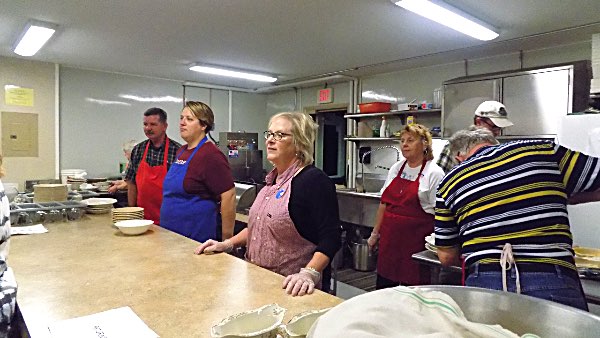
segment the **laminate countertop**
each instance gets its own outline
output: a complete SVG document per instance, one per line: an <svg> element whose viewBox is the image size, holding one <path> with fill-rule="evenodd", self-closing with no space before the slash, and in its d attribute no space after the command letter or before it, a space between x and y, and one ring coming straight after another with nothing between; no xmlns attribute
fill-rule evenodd
<svg viewBox="0 0 600 338"><path fill-rule="evenodd" d="M276 302L287 310L284 323L300 312L331 307L343 302L340 298L318 291L311 295L291 298L281 287L284 277L227 254L194 255L193 250L199 243L154 225L144 235L126 236L112 226L110 215L86 215L80 221L47 224L48 233L12 237L8 263L14 270L19 287L17 303L31 337L48 337L48 324L60 320L87 315L128 305L153 330L162 337L209 337L211 327L225 317Z"/></svg>

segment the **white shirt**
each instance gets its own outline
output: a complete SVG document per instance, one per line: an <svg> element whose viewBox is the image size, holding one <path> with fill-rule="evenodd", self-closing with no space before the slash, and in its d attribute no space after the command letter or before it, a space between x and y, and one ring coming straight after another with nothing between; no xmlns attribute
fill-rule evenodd
<svg viewBox="0 0 600 338"><path fill-rule="evenodd" d="M419 182L418 195L421 206L426 213L435 214L434 208L435 208L437 186L444 176L443 170L433 161L427 161ZM394 163L389 172L386 181L381 191L382 194L394 178L398 176L401 167L405 160ZM407 163L400 177L411 181L415 181L422 165L412 168Z"/></svg>

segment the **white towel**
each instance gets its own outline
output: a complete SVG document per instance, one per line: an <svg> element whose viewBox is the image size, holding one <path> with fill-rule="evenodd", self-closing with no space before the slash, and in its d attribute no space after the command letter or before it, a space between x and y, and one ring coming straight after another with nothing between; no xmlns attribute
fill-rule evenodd
<svg viewBox="0 0 600 338"><path fill-rule="evenodd" d="M322 316L315 322L307 336L316 338L353 337L369 338L380 337L419 337L438 338L445 337L477 338L487 337L492 338L505 337L518 338L518 335L498 325L490 325L472 322L466 319L462 311L453 299L442 292L421 290L400 286L367 293L350 299L338 305ZM527 334L520 337L534 338L539 336L531 334Z"/></svg>

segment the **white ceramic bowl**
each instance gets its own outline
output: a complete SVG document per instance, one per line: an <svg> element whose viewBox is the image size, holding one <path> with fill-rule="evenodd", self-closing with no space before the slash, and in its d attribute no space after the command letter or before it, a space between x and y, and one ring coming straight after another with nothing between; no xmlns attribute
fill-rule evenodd
<svg viewBox="0 0 600 338"><path fill-rule="evenodd" d="M82 201L82 203L86 204L88 206L98 207L107 206L112 206L115 202L116 204L117 200L113 198L90 198Z"/></svg>
<svg viewBox="0 0 600 338"><path fill-rule="evenodd" d="M331 309L329 308L319 310L315 310L303 312L294 316L282 329L281 336L285 338L305 338L313 324L319 317Z"/></svg>
<svg viewBox="0 0 600 338"><path fill-rule="evenodd" d="M264 338L273 338L277 337L278 328L282 322L286 309L282 308L276 304L270 304L257 309L244 312L233 315L224 319L218 324L212 327L211 332L211 337L216 338L239 338L243 337Z"/></svg>
<svg viewBox="0 0 600 338"><path fill-rule="evenodd" d="M115 224L123 234L130 235L137 235L145 233L154 222L151 220L137 219L132 220L127 220L116 222Z"/></svg>

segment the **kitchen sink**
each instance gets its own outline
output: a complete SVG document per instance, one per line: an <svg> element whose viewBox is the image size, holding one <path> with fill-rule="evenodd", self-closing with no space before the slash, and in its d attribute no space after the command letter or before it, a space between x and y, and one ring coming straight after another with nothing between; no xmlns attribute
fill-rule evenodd
<svg viewBox="0 0 600 338"><path fill-rule="evenodd" d="M383 186L387 178L387 174L364 173L364 179L363 174L359 173L356 176L355 184L356 182L357 191L367 193L379 193Z"/></svg>
<svg viewBox="0 0 600 338"><path fill-rule="evenodd" d="M342 222L369 227L373 227L373 225L376 213L379 207L381 194L377 192L359 193L355 191L348 191L347 189L337 190L337 196L339 209L340 219Z"/></svg>

